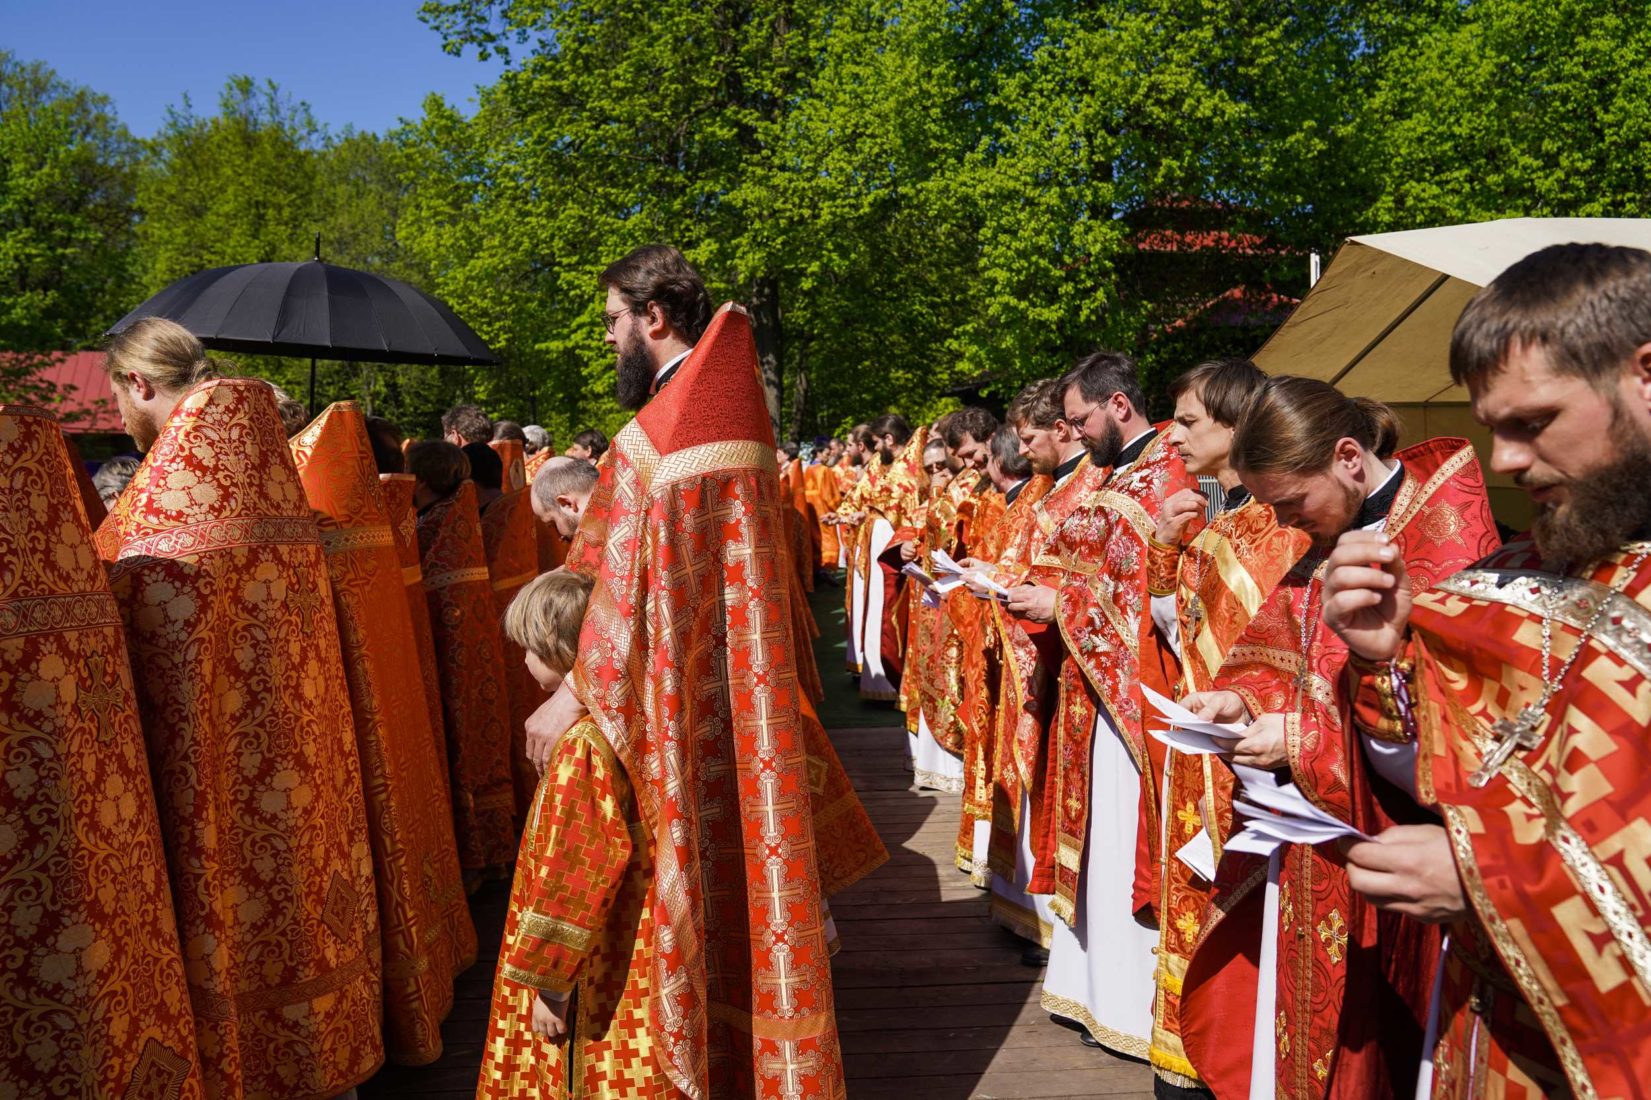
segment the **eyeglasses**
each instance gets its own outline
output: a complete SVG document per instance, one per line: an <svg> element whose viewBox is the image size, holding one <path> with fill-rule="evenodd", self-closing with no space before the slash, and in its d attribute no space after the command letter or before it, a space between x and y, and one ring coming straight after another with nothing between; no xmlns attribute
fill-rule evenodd
<svg viewBox="0 0 1651 1100"><path fill-rule="evenodd" d="M1080 416L1076 417L1066 417L1067 422L1073 429L1081 432L1088 419L1105 404L1105 401L1098 402Z"/></svg>
<svg viewBox="0 0 1651 1100"><path fill-rule="evenodd" d="M617 320L629 312L629 310L623 309L611 312L605 311L603 313L606 332L610 334L613 333Z"/></svg>

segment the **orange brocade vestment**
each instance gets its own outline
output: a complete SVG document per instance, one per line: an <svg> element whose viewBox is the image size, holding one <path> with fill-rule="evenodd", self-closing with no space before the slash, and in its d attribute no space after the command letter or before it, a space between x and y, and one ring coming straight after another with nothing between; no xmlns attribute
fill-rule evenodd
<svg viewBox="0 0 1651 1100"><path fill-rule="evenodd" d="M1442 1100L1532 1100L1544 1096L1644 1097L1651 1078L1651 1016L1645 1010L1651 970L1648 956L1651 781L1646 733L1651 715L1651 544L1642 539L1568 574L1546 568L1529 542L1516 543L1419 594L1411 616L1407 664L1418 749L1418 792L1422 802L1441 811L1470 913L1451 928L1440 996L1433 1096ZM1573 653L1589 623L1592 637L1540 714L1534 745L1521 745L1482 787L1470 780L1501 735L1500 723L1516 723ZM1360 728L1389 736L1406 732L1399 723L1366 723L1370 673L1358 688ZM1377 695L1393 710L1392 672L1382 670ZM1552 661L1543 655L1543 619L1548 618Z"/></svg>
<svg viewBox="0 0 1651 1100"><path fill-rule="evenodd" d="M453 1004L453 977L475 960L477 943L462 882L443 774L436 750L400 562L382 500L364 416L353 402L333 404L291 442L308 503L317 513L329 569L362 769L382 931L387 1055L394 1061L417 1066L436 1060L443 1050L440 1025Z"/></svg>
<svg viewBox="0 0 1651 1100"><path fill-rule="evenodd" d="M416 519L421 561L440 677L455 830L461 865L467 872L508 865L515 856L515 800L510 761L511 742L509 701L497 618L472 482L466 481L449 497L428 506Z"/></svg>
<svg viewBox="0 0 1651 1100"><path fill-rule="evenodd" d="M1151 540L1148 585L1154 598L1168 596L1174 600L1182 670L1181 694L1210 690L1216 674L1258 607L1307 547L1307 535L1278 525L1272 508L1252 499L1220 513L1181 550ZM1204 831L1217 861L1232 830L1234 773L1209 755L1168 753L1161 826L1166 841L1160 853L1160 933L1150 1060L1160 1077L1182 1088L1200 1087L1201 1078L1186 1056L1181 1040L1182 990L1188 963L1209 903L1211 884L1176 854ZM1233 980L1236 995L1205 996L1202 1005L1217 1016L1202 1026L1221 1029L1227 1014L1253 1016L1254 961L1240 957L1211 981Z"/></svg>
<svg viewBox="0 0 1651 1100"><path fill-rule="evenodd" d="M810 780L786 560L774 550L785 531L785 512L749 322L740 312L720 312L673 381L614 439L580 537L603 548L571 682L632 785L653 871L647 1031L661 1069L679 1092L706 1097L839 1098L844 1092L810 801Z"/></svg>
<svg viewBox="0 0 1651 1100"><path fill-rule="evenodd" d="M207 381L185 394L97 536L123 614L167 852L204 1079L213 1095L333 1097L369 1077L382 1062L379 924L360 766L323 545L298 477L269 385L247 379Z"/></svg>
<svg viewBox="0 0 1651 1100"><path fill-rule="evenodd" d="M6 961L6 993L0 997L0 1091L15 1096L157 1096L198 1100L203 1092L166 862L118 607L93 548L88 521L57 423L42 410L0 404L0 788L7 793L0 819L0 958Z"/></svg>
<svg viewBox="0 0 1651 1100"><path fill-rule="evenodd" d="M604 1100L670 1100L680 1094L665 1074L648 1025L650 972L654 939L653 878L645 830L638 819L630 782L597 726L587 719L576 724L557 743L531 806L520 849L501 949L478 1091L482 1100L565 1100L600 1097ZM541 990L572 996L566 1041L551 1042L532 1033L533 1005Z"/></svg>
<svg viewBox="0 0 1651 1100"><path fill-rule="evenodd" d="M417 480L411 474L379 474L381 500L395 544L424 688L430 728L441 773L442 793L450 814L452 797L448 746L442 702L440 673L436 658L429 607L422 575L414 498Z"/></svg>
<svg viewBox="0 0 1651 1100"><path fill-rule="evenodd" d="M1349 887L1346 869L1332 850L1288 844L1280 852L1275 1019L1260 1022L1276 1035L1275 1079L1279 1097L1294 1100L1382 1097L1411 1088L1418 1070L1427 999L1439 945L1437 929L1375 908ZM1325 555L1310 551L1284 575L1235 643L1216 680L1216 688L1237 691L1251 714L1283 713L1291 781L1320 808L1372 835L1397 822L1422 819L1410 794L1377 775L1359 735L1348 726L1348 699L1337 688L1347 662L1347 648L1321 620ZM1263 926L1264 861L1225 850L1183 988L1182 1042L1193 1065L1218 1095L1241 1095L1250 1085L1253 1014L1225 1013L1211 999L1255 1003L1251 964L1233 962L1258 952ZM1397 452L1404 473L1382 530L1400 552L1413 585L1425 587L1482 557L1498 543L1481 472L1468 442L1442 437Z"/></svg>

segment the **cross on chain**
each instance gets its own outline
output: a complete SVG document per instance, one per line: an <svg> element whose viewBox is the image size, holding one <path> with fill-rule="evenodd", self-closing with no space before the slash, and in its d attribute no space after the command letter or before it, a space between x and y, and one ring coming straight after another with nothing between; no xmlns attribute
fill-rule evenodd
<svg viewBox="0 0 1651 1100"><path fill-rule="evenodd" d="M1486 786L1515 752L1533 749L1539 746L1542 739L1538 731L1544 717L1544 710L1534 705L1527 705L1512 719L1503 718L1496 721L1490 730L1495 742L1482 758L1481 766L1469 776L1470 785L1478 789Z"/></svg>

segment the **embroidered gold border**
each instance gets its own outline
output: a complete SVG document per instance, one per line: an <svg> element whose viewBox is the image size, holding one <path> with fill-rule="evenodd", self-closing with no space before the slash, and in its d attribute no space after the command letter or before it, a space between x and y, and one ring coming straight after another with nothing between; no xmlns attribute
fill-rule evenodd
<svg viewBox="0 0 1651 1100"><path fill-rule="evenodd" d="M1122 1033L1098 1024L1088 1007L1077 1001L1052 994L1045 990L1041 996L1041 1007L1052 1014L1082 1024L1094 1038L1109 1050L1144 1061L1149 1060L1150 1046L1146 1039Z"/></svg>
<svg viewBox="0 0 1651 1100"><path fill-rule="evenodd" d="M596 936L596 932L566 921L526 909L520 916L519 930L522 934L580 952L588 952Z"/></svg>
<svg viewBox="0 0 1651 1100"><path fill-rule="evenodd" d="M425 579L426 591L434 591L457 584L476 582L490 582L490 576L486 567L468 567L434 574Z"/></svg>
<svg viewBox="0 0 1651 1100"><path fill-rule="evenodd" d="M1651 678L1651 610L1632 598L1595 581L1532 570L1467 569L1435 585L1436 590L1472 599L1515 607L1534 616L1547 615L1579 632L1603 602L1610 613L1601 615L1591 639L1637 671L1642 676ZM1530 584L1538 587L1536 594L1529 591Z"/></svg>
<svg viewBox="0 0 1651 1100"><path fill-rule="evenodd" d="M330 554L371 548L395 546L393 533L388 524L367 527L339 529L322 529L321 542L326 553Z"/></svg>

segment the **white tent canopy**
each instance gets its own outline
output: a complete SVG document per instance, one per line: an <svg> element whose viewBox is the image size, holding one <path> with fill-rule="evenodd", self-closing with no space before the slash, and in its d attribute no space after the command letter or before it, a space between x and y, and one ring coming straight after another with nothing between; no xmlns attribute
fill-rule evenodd
<svg viewBox="0 0 1651 1100"><path fill-rule="evenodd" d="M1395 405L1466 404L1467 394L1449 381L1448 342L1457 317L1474 293L1518 260L1551 244L1593 241L1651 249L1651 219L1517 218L1349 238L1304 300L1254 357L1269 374L1293 374L1330 380L1349 395L1375 398Z"/></svg>

